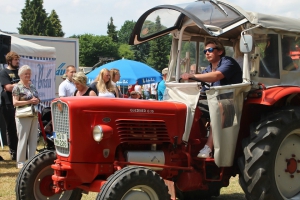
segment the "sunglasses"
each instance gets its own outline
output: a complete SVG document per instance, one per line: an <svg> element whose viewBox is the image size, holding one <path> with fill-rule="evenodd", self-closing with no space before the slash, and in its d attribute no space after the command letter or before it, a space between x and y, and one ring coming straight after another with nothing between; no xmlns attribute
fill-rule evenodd
<svg viewBox="0 0 300 200"><path fill-rule="evenodd" d="M205 55L206 54L208 50L209 53L211 53L215 50L213 49L219 49L215 47L216 48L209 47L211 48L206 49L203 51Z"/></svg>

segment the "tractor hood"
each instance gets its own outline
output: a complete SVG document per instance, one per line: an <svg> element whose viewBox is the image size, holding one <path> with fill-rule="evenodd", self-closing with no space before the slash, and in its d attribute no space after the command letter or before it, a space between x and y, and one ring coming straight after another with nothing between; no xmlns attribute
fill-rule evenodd
<svg viewBox="0 0 300 200"><path fill-rule="evenodd" d="M221 35L230 30L248 21L249 16L244 10L238 7L222 1L208 0L195 1L197 2L174 5L165 5L157 6L147 11L140 17L135 26L130 39L129 44L134 45L142 43L151 39L175 32L180 29L186 24L194 24L197 26L192 30L188 30L189 34L195 32L199 33L199 28L203 33L204 35L217 36Z"/></svg>

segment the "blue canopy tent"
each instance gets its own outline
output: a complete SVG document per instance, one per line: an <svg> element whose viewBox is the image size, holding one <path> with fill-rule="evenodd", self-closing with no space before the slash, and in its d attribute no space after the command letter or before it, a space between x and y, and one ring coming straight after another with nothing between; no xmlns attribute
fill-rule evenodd
<svg viewBox="0 0 300 200"><path fill-rule="evenodd" d="M143 63L136 61L124 59L114 61L106 64L99 67L87 74L88 82L89 85L98 75L103 68L109 69L109 70L113 68L119 69L121 77L119 82L116 83L119 85L125 86L128 85L132 85L136 83L137 80L139 85L148 84L159 82L163 79L162 78L161 74L151 67Z"/></svg>

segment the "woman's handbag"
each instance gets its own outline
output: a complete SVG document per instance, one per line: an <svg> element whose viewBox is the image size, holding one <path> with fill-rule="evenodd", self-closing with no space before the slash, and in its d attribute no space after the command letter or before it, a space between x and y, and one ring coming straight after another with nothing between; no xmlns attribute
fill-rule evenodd
<svg viewBox="0 0 300 200"><path fill-rule="evenodd" d="M27 105L29 106L22 107L18 107L16 108L16 112L15 117L22 118L27 117L31 117L35 116L35 110L33 105Z"/></svg>

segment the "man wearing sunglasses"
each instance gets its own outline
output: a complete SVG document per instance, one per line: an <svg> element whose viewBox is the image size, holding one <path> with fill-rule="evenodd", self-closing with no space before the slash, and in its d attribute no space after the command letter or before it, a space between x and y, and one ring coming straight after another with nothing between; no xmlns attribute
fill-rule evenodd
<svg viewBox="0 0 300 200"><path fill-rule="evenodd" d="M211 86L219 86L224 85L242 83L242 73L241 69L239 65L233 58L226 56L225 48L221 42L215 39L211 39L213 40L208 40L205 44L204 55L205 53L206 58L211 64L205 68L201 74L192 74L186 73L182 74L181 79L187 80L192 77L200 79L201 81L210 83ZM199 158L206 158L211 157L213 146L213 140L211 130L212 130L210 127L210 133L206 144L203 149L201 149L198 155ZM209 118L209 112L207 100L199 100L199 106L204 118ZM203 92L209 88L203 87L201 92Z"/></svg>

